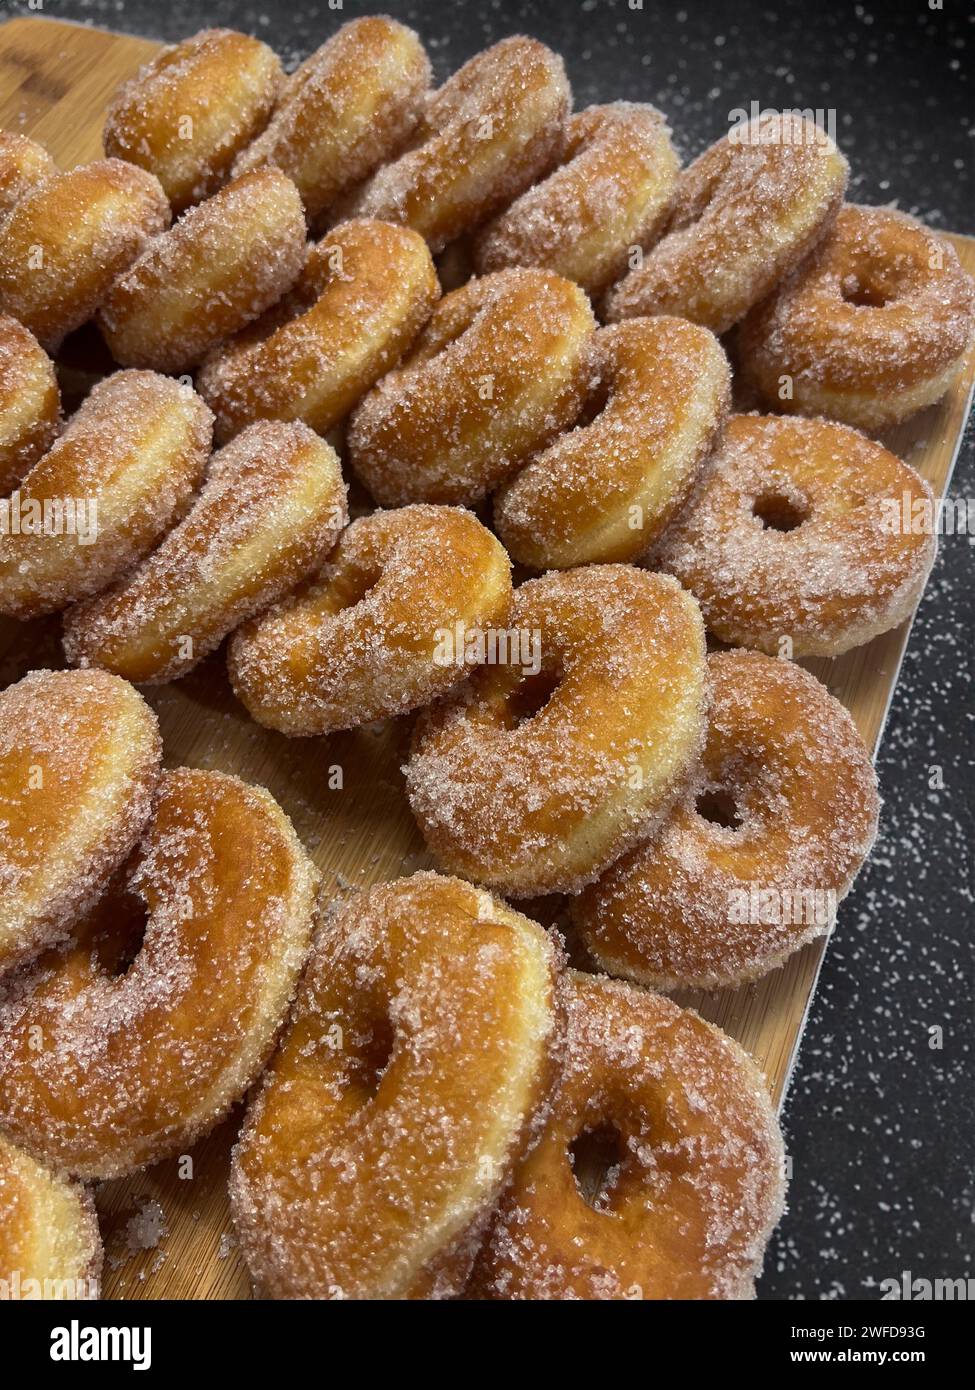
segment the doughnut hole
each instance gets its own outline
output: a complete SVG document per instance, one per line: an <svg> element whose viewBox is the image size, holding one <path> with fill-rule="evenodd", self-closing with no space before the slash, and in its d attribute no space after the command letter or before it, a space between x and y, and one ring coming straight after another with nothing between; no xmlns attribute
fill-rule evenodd
<svg viewBox="0 0 975 1390"><path fill-rule="evenodd" d="M742 823L736 797L730 789L714 789L699 793L695 805L696 814L707 822L729 830L738 830Z"/></svg>
<svg viewBox="0 0 975 1390"><path fill-rule="evenodd" d="M395 1028L387 1012L378 1015L373 1025L362 1033L363 1041L356 1046L349 1059L350 1084L364 1105L371 1102L377 1095L392 1058L396 1040Z"/></svg>
<svg viewBox="0 0 975 1390"><path fill-rule="evenodd" d="M615 1123L610 1120L585 1128L568 1147L569 1160L580 1196L596 1212L603 1211L619 1181L624 1166L630 1155L624 1136Z"/></svg>
<svg viewBox="0 0 975 1390"><path fill-rule="evenodd" d="M756 497L752 505L752 513L764 528L786 534L796 530L810 518L810 509L808 503L777 489L769 489Z"/></svg>
<svg viewBox="0 0 975 1390"><path fill-rule="evenodd" d="M538 716L547 706L561 683L563 673L560 666L547 666L543 665L538 673L523 672L512 692L508 695L506 703L508 728L517 728Z"/></svg>

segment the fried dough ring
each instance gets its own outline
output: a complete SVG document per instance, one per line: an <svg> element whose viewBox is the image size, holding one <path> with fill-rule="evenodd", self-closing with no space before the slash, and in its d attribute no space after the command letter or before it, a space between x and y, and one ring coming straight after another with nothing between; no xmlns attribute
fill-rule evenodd
<svg viewBox="0 0 975 1390"><path fill-rule="evenodd" d="M831 929L833 904L847 893L874 840L878 813L877 782L869 754L848 712L812 675L792 663L753 652L734 651L711 655L712 710L702 769L657 837L621 859L573 905L573 915L589 950L602 969L663 989L729 987L767 974L801 946Z"/></svg>
<svg viewBox="0 0 975 1390"><path fill-rule="evenodd" d="M934 502L929 485L908 465L857 431L830 421L738 415L731 418L686 507L651 557L654 565L669 571L699 599L708 629L723 642L780 655L784 637L793 656L836 656L906 621L916 608L935 557ZM910 524L920 507L932 524L914 531Z"/></svg>
<svg viewBox="0 0 975 1390"><path fill-rule="evenodd" d="M148 819L160 771L161 745L157 719L138 693L123 681L104 672L34 671L0 694L0 974L61 939L77 916L90 908L131 850Z"/></svg>
<svg viewBox="0 0 975 1390"><path fill-rule="evenodd" d="M203 477L210 451L212 415L190 386L151 372L121 371L103 380L92 390L48 453L31 470L15 496L22 518L29 519L33 509L53 508L52 520L59 504L84 502L88 524L93 522L90 543L81 539L76 515L74 532L34 529L0 536L0 611L23 619L51 612L99 591L128 573L185 513Z"/></svg>
<svg viewBox="0 0 975 1390"><path fill-rule="evenodd" d="M542 928L469 884L427 873L368 890L338 912L323 928L301 986L288 1033L246 1118L233 1161L230 1196L242 1248L259 1293L276 1298L408 1299L450 1297L463 1287L485 1225L512 1166L524 1151L550 1085L555 952Z"/></svg>
<svg viewBox="0 0 975 1390"><path fill-rule="evenodd" d="M404 365L388 374L364 400L349 422L348 445L352 466L378 502L386 507L422 501L468 505L483 497L577 417L585 392L590 365L588 348L596 322L581 288L547 271L515 268L473 281L443 298Z"/></svg>
<svg viewBox="0 0 975 1390"><path fill-rule="evenodd" d="M549 170L562 149L565 122L571 107L571 92L562 59L535 39L514 35L475 56L429 97L425 115L415 133L409 151L378 170L364 186L333 209L336 217L371 217L407 225L418 231L436 252L493 216Z"/></svg>
<svg viewBox="0 0 975 1390"><path fill-rule="evenodd" d="M679 177L672 212L663 237L635 268L608 293L604 314L609 321L641 315L670 314L686 317L721 334L743 317L824 234L840 206L848 178L848 164L827 135L802 117L788 113L760 117L711 146Z"/></svg>
<svg viewBox="0 0 975 1390"><path fill-rule="evenodd" d="M415 31L386 16L369 16L346 23L290 76L267 130L236 158L235 176L266 164L280 167L298 186L310 222L314 225L337 198L357 185L401 151L423 115L432 70L425 51Z"/></svg>
<svg viewBox="0 0 975 1390"><path fill-rule="evenodd" d="M8 315L0 315L0 497L9 493L53 443L57 433L61 414L60 394L54 365L29 330Z"/></svg>
<svg viewBox="0 0 975 1390"><path fill-rule="evenodd" d="M99 314L99 326L115 359L123 365L179 373L193 367L211 350L256 319L292 287L300 276L305 256L305 222L300 198L293 184L277 169L261 169L231 182L211 198L187 211L166 235L154 239L127 272L117 279Z"/></svg>
<svg viewBox="0 0 975 1390"><path fill-rule="evenodd" d="M158 178L175 213L215 193L226 178L236 155L265 128L284 80L282 65L270 47L256 39L229 29L206 29L162 50L131 79L120 86L108 107L103 135L104 151L148 170Z"/></svg>
<svg viewBox="0 0 975 1390"><path fill-rule="evenodd" d="M347 519L345 489L336 452L304 425L269 421L252 425L212 458L208 480L188 515L134 573L106 592L75 606L65 616L64 649L71 665L105 667L139 683L153 684L175 679L189 671L241 622L266 608L319 568Z"/></svg>
<svg viewBox="0 0 975 1390"><path fill-rule="evenodd" d="M650 546L681 506L725 416L730 402L730 370L722 348L710 331L680 319L660 317L630 321L600 330L595 336L592 402L606 401L594 420L560 436L497 492L494 504L495 527L513 559L539 570L636 559Z"/></svg>
<svg viewBox="0 0 975 1390"><path fill-rule="evenodd" d="M108 294L114 281L132 265L149 240L169 226L170 209L156 177L121 160L101 160L64 172L55 172L23 195L0 225L0 308L21 321L50 353L57 350L65 336L91 318Z"/></svg>
<svg viewBox="0 0 975 1390"><path fill-rule="evenodd" d="M512 662L478 668L457 696L420 714L405 775L410 803L429 848L447 869L519 897L554 892L577 892L655 825L668 811L704 741L706 683L703 624L695 601L672 580L627 566L592 566L533 579L516 590L508 625L517 633L537 634L538 674Z"/></svg>
<svg viewBox="0 0 975 1390"><path fill-rule="evenodd" d="M84 1188L66 1181L0 1136L0 1291L0 1298L25 1298L66 1299L91 1298L99 1286L103 1251L94 1204Z"/></svg>
<svg viewBox="0 0 975 1390"><path fill-rule="evenodd" d="M766 403L779 412L823 415L872 431L886 429L942 398L955 378L975 335L975 283L961 266L952 245L909 216L890 209L844 205L826 241L743 323L738 346L744 377Z"/></svg>
<svg viewBox="0 0 975 1390"><path fill-rule="evenodd" d="M48 151L40 144L18 133L0 130L0 220L4 217L27 192L57 172L57 166Z"/></svg>
<svg viewBox="0 0 975 1390"><path fill-rule="evenodd" d="M198 388L216 413L218 437L224 441L258 418L300 419L323 435L342 420L369 389L401 358L429 317L440 294L436 274L426 243L412 230L378 222L356 221L341 225L310 251L299 293L312 299L311 306L280 324L276 309L207 358L198 376Z"/></svg>
<svg viewBox="0 0 975 1390"><path fill-rule="evenodd" d="M765 1082L750 1056L720 1030L669 1000L622 983L570 971L561 986L567 1015L566 1064L543 1139L519 1166L475 1271L468 1296L510 1300L739 1299L752 1297L766 1244L783 1208L783 1144ZM584 1173L585 1147L599 1142L613 1161L606 1172ZM584 1196L584 1185L598 1187Z"/></svg>
<svg viewBox="0 0 975 1390"><path fill-rule="evenodd" d="M514 266L542 266L578 283L596 297L625 272L632 248L651 246L665 220L680 167L665 119L653 106L624 102L587 108L568 119L561 165L548 178L529 190L479 234L475 246L475 263L479 274Z"/></svg>
<svg viewBox="0 0 975 1390"><path fill-rule="evenodd" d="M153 822L125 879L78 928L70 944L8 978L0 999L0 1123L11 1138L65 1170L89 1179L120 1176L184 1148L212 1127L258 1075L286 1013L310 940L318 876L282 810L267 792L221 773L179 769L165 773ZM148 915L142 946L130 938L142 912Z"/></svg>
<svg viewBox="0 0 975 1390"><path fill-rule="evenodd" d="M343 533L323 573L275 609L242 627L233 637L227 658L233 689L256 721L289 735L318 735L405 713L450 692L466 676L468 667L464 643L456 641L458 626L463 636L503 624L511 602L510 562L499 542L472 514L461 509L418 505L356 519Z"/></svg>

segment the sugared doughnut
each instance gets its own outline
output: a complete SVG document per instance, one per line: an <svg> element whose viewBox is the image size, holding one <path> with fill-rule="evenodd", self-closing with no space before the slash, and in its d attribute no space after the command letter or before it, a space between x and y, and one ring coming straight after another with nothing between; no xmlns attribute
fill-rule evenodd
<svg viewBox="0 0 975 1390"><path fill-rule="evenodd" d="M236 159L235 175L269 163L282 169L297 185L313 225L339 196L362 182L382 164L399 154L423 115L431 71L424 48L414 31L386 16L369 16L346 23L290 76L267 130Z"/></svg>
<svg viewBox="0 0 975 1390"><path fill-rule="evenodd" d="M632 249L651 245L666 216L680 167L665 119L653 106L625 102L588 108L569 118L561 166L545 180L529 190L480 234L475 247L476 266L481 273L518 265L539 265L577 282L592 295L598 294L625 272Z"/></svg>
<svg viewBox="0 0 975 1390"><path fill-rule="evenodd" d="M160 769L161 745L156 717L133 687L104 672L62 672L36 671L0 693L0 974L64 936L76 917L92 905L133 846L148 819Z"/></svg>
<svg viewBox="0 0 975 1390"><path fill-rule="evenodd" d="M300 1299L406 1299L451 1297L462 1289L491 1211L537 1123L550 1086L555 951L543 929L472 885L426 873L371 889L338 911L323 927L302 982L287 1035L245 1120L233 1162L230 1197L243 1252L259 1293L266 1297Z"/></svg>
<svg viewBox="0 0 975 1390"><path fill-rule="evenodd" d="M287 1010L310 941L318 876L285 815L269 793L221 773L179 769L164 775L154 818L126 876L76 929L71 941L6 979L0 989L0 1126L13 1140L65 1170L89 1179L119 1176L188 1146L213 1126L259 1074Z"/></svg>
<svg viewBox="0 0 975 1390"><path fill-rule="evenodd" d="M738 345L744 378L774 410L830 417L872 431L883 430L942 398L955 378L975 335L975 281L961 266L953 246L913 218L892 209L844 205L828 238L743 324Z"/></svg>
<svg viewBox="0 0 975 1390"><path fill-rule="evenodd" d="M825 420L737 414L730 419L687 504L649 559L675 576L699 600L708 629L724 643L757 648L772 655L835 656L901 624L914 612L936 554L932 489L915 470L857 431ZM914 528L920 511L929 524Z"/></svg>
<svg viewBox="0 0 975 1390"><path fill-rule="evenodd" d="M0 1136L0 1301L26 1299L79 1299L96 1297L102 1266L102 1246L94 1204L82 1186L66 1181Z"/></svg>
<svg viewBox="0 0 975 1390"><path fill-rule="evenodd" d="M118 159L97 161L63 173L55 173L24 194L0 225L0 309L20 320L48 351L56 351L64 337L89 319L104 300L115 280L138 258L148 240L168 227L171 211L156 177Z"/></svg>
<svg viewBox="0 0 975 1390"><path fill-rule="evenodd" d="M108 108L103 136L104 152L145 168L158 178L176 213L214 193L226 177L236 155L265 127L285 77L275 52L257 39L228 29L207 29L163 50L118 89Z"/></svg>
<svg viewBox="0 0 975 1390"><path fill-rule="evenodd" d="M577 417L591 373L589 346L595 322L587 297L578 286L545 270L515 269L473 280L441 300L405 364L388 374L361 404L349 423L348 448L353 468L379 503L388 507L418 501L470 504L483 497Z"/></svg>
<svg viewBox="0 0 975 1390"><path fill-rule="evenodd" d="M380 169L363 186L334 209L338 217L373 217L414 227L437 252L449 242L480 225L511 202L550 168L560 153L564 137L564 124L571 106L571 93L562 60L540 42L524 36L512 36L475 56L429 98L424 118L413 135L409 151Z"/></svg>
<svg viewBox="0 0 975 1390"><path fill-rule="evenodd" d="M764 1080L751 1058L720 1030L669 1000L622 983L570 971L563 981L567 1036L564 1072L543 1137L517 1169L467 1291L469 1297L511 1300L607 1300L740 1299L752 1297L767 1241L784 1208L784 1148Z"/></svg>
<svg viewBox="0 0 975 1390"><path fill-rule="evenodd" d="M256 721L289 735L319 735L407 712L444 695L463 680L472 665L485 658L487 633L504 627L511 600L510 561L498 541L471 513L457 508L417 505L356 519L342 535L322 574L275 609L240 628L227 653L231 684Z"/></svg>
<svg viewBox="0 0 975 1390"><path fill-rule="evenodd" d="M594 959L604 970L665 989L683 986L710 989L752 980L779 966L793 951L831 928L836 902L845 895L873 843L878 813L876 777L866 748L847 710L809 673L790 662L753 652L733 651L709 657L713 704L702 769L656 838L622 858L574 904L573 916Z"/></svg>
<svg viewBox="0 0 975 1390"><path fill-rule="evenodd" d="M594 363L591 402L602 406L594 420L560 436L503 486L495 498L495 525L512 558L537 569L564 568L586 563L632 560L647 550L683 502L727 412L730 396L730 371L723 350L711 332L685 320L663 317L630 321L600 330L593 339Z"/></svg>
<svg viewBox="0 0 975 1390"><path fill-rule="evenodd" d="M577 891L650 830L669 810L699 752L704 736L706 685L703 626L697 604L671 578L621 566L590 566L532 580L517 589L507 625L521 640L513 644L506 663L480 666L457 696L421 713L406 774L409 801L428 845L446 869L516 896Z"/></svg>
<svg viewBox="0 0 975 1390"><path fill-rule="evenodd" d="M51 445L57 433L60 417L60 395L54 365L31 333L12 317L0 313L0 497L9 493Z"/></svg>
<svg viewBox="0 0 975 1390"><path fill-rule="evenodd" d="M305 226L301 200L293 184L279 170L263 169L234 180L213 197L187 211L167 234L152 241L128 272L117 279L100 312L98 322L115 359L124 365L181 373L199 362L206 353L253 321L292 287L302 271L305 255Z"/></svg>
<svg viewBox="0 0 975 1390"><path fill-rule="evenodd" d="M190 511L140 567L108 591L73 607L65 617L64 648L71 665L104 667L137 682L154 683L175 679L189 671L241 622L269 606L318 569L346 521L345 489L336 452L303 424L256 422L212 457L206 483Z"/></svg>
<svg viewBox="0 0 975 1390"><path fill-rule="evenodd" d="M777 282L822 236L840 205L848 177L848 164L826 133L795 112L763 116L735 129L701 155L679 178L665 235L608 295L605 308L609 321L641 315L676 314L711 328L716 333L724 333L773 288Z"/></svg>
<svg viewBox="0 0 975 1390"><path fill-rule="evenodd" d="M9 534L0 534L0 612L26 618L64 608L67 604L97 592L124 575L153 548L186 511L204 474L211 444L212 415L191 387L157 373L130 371L117 372L95 386L48 453L31 470L10 502Z"/></svg>
<svg viewBox="0 0 975 1390"><path fill-rule="evenodd" d="M0 130L0 219L5 216L28 191L55 173L57 167L47 150L36 142L18 133Z"/></svg>
<svg viewBox="0 0 975 1390"><path fill-rule="evenodd" d="M198 376L198 387L216 413L218 436L225 440L258 418L300 419L322 434L336 425L409 348L440 296L434 265L423 238L411 230L380 222L356 221L341 225L310 251L298 295L311 299L311 306L281 323L276 309L207 358Z"/></svg>

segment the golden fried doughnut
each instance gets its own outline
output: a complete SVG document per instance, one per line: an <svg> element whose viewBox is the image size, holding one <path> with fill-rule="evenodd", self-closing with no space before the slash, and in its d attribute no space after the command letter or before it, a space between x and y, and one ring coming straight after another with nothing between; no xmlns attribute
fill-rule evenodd
<svg viewBox="0 0 975 1390"><path fill-rule="evenodd" d="M57 1299L77 1299L97 1296L102 1265L102 1246L94 1204L83 1188L56 1175L0 1135L0 1301L30 1298Z"/></svg>
<svg viewBox="0 0 975 1390"><path fill-rule="evenodd" d="M704 741L706 682L703 623L696 602L670 578L619 565L587 567L533 579L515 591L508 627L521 637L521 648L506 663L479 667L457 696L420 714L406 776L409 801L429 847L447 869L516 896L578 891L666 815Z"/></svg>
<svg viewBox="0 0 975 1390"><path fill-rule="evenodd" d="M479 273L520 265L541 265L580 284L592 295L598 294L625 272L632 249L651 245L666 217L680 167L665 119L653 106L620 102L591 107L569 118L561 167L526 193L479 234L474 252Z"/></svg>
<svg viewBox="0 0 975 1390"><path fill-rule="evenodd" d="M26 618L64 608L67 604L96 593L124 575L155 546L186 511L204 474L211 444L212 414L190 386L154 373L128 370L115 373L95 386L47 454L31 470L11 500L17 511L8 518L9 535L0 533L0 612Z"/></svg>
<svg viewBox="0 0 975 1390"><path fill-rule="evenodd" d="M0 225L0 308L22 322L48 351L56 351L65 336L91 318L107 295L114 281L138 258L148 240L168 227L171 211L156 177L118 159L97 161L62 173L56 172L23 195Z"/></svg>
<svg viewBox="0 0 975 1390"><path fill-rule="evenodd" d="M537 569L562 568L593 562L632 560L647 550L683 502L728 410L731 373L722 348L710 331L685 320L663 317L630 321L599 330L592 343L595 358L591 403L602 406L594 420L560 436L503 486L495 498L495 525L512 558Z"/></svg>
<svg viewBox="0 0 975 1390"><path fill-rule="evenodd" d="M271 605L319 568L347 520L345 488L337 454L302 423L267 422L256 422L212 457L207 481L189 513L139 568L112 588L72 608L65 616L64 650L71 665L104 667L136 682L153 684L176 679L189 671L240 623Z"/></svg>
<svg viewBox="0 0 975 1390"><path fill-rule="evenodd" d="M456 508L416 505L357 519L343 533L323 573L272 611L240 628L229 645L228 664L233 689L256 721L289 735L318 735L397 715L429 703L458 685L478 658L468 651L468 642L504 625L511 602L510 562L498 540L469 512Z"/></svg>
<svg viewBox="0 0 975 1390"><path fill-rule="evenodd" d="M291 288L301 273L305 255L305 223L300 199L294 186L280 171L264 168L235 180L209 199L186 212L167 234L153 240L133 266L116 281L99 314L99 324L114 358L124 365L181 373L196 364L209 351L254 320Z"/></svg>
<svg viewBox="0 0 975 1390"><path fill-rule="evenodd" d="M843 205L833 229L819 248L743 324L738 347L744 376L769 406L781 412L826 416L872 431L886 429L940 399L951 385L975 336L975 280L962 268L952 245L911 217L890 209Z"/></svg>
<svg viewBox="0 0 975 1390"><path fill-rule="evenodd" d="M789 113L759 117L708 148L679 178L665 236L643 257L643 262L608 293L605 316L611 321L640 315L676 314L711 328L716 333L724 333L760 300L824 233L840 205L848 177L848 164L825 132L798 115Z"/></svg>
<svg viewBox="0 0 975 1390"><path fill-rule="evenodd" d="M837 901L847 893L874 840L878 813L876 776L867 750L848 712L811 674L790 662L753 652L731 651L709 657L713 705L701 771L656 838L623 857L574 904L573 916L594 959L604 970L664 989L683 986L710 989L754 979L775 968L804 943L830 930Z"/></svg>
<svg viewBox="0 0 975 1390"><path fill-rule="evenodd" d="M145 168L159 179L175 213L213 194L226 178L235 157L266 125L285 77L279 59L267 45L250 36L227 29L206 29L161 51L131 79L121 85L109 105L103 135L104 152Z"/></svg>
<svg viewBox="0 0 975 1390"><path fill-rule="evenodd" d="M230 1198L243 1252L260 1295L279 1298L408 1299L450 1297L463 1287L492 1208L531 1136L550 1087L555 952L542 928L468 883L424 873L362 893L328 920L317 939L285 1039L247 1116L233 1160Z"/></svg>
<svg viewBox="0 0 975 1390"><path fill-rule="evenodd" d="M385 16L370 16L346 23L296 70L289 80L266 131L236 159L235 175L269 163L282 169L298 185L309 220L314 224L337 198L370 176L379 166L399 154L423 115L431 71L426 53L415 31Z"/></svg>
<svg viewBox="0 0 975 1390"><path fill-rule="evenodd" d="M438 305L408 360L381 381L354 413L347 437L352 466L379 503L390 506L419 501L471 504L485 495L577 417L590 375L589 343L596 325L587 298L578 285L539 269L513 269L475 280L446 296Z"/></svg>
<svg viewBox="0 0 975 1390"><path fill-rule="evenodd" d="M825 420L737 415L731 418L687 505L651 557L652 564L673 574L700 602L708 629L724 643L757 648L772 655L785 655L833 656L863 644L908 619L919 601L936 552L932 490L914 469L857 431ZM931 524L911 530L920 510Z"/></svg>
<svg viewBox="0 0 975 1390"><path fill-rule="evenodd" d="M767 1241L784 1208L783 1144L764 1080L751 1058L719 1029L669 1000L614 981L570 971L561 985L567 1017L566 1059L562 1079L542 1140L519 1165L477 1264L467 1296L511 1300L601 1300L740 1299L752 1297Z"/></svg>
<svg viewBox="0 0 975 1390"><path fill-rule="evenodd" d="M282 810L267 792L225 774L185 769L165 773L154 818L125 877L76 929L72 940L0 985L0 1125L13 1140L65 1170L86 1178L113 1178L185 1148L214 1125L255 1079L267 1057L289 1005L310 942L318 876Z"/></svg>
<svg viewBox="0 0 975 1390"><path fill-rule="evenodd" d="M6 215L27 192L56 172L58 168L45 148L36 142L18 133L0 130L0 218Z"/></svg>
<svg viewBox="0 0 975 1390"><path fill-rule="evenodd" d="M0 694L0 974L63 937L76 917L92 905L132 848L149 816L160 769L161 745L156 717L133 687L104 672L35 671Z"/></svg>
<svg viewBox="0 0 975 1390"><path fill-rule="evenodd" d="M54 365L31 333L12 317L0 314L0 496L7 495L52 444L56 436L60 419L60 394Z"/></svg>
<svg viewBox="0 0 975 1390"><path fill-rule="evenodd" d="M571 106L571 92L562 59L535 39L514 35L473 57L429 98L424 117L413 136L409 151L377 171L363 186L334 210L337 217L373 217L414 227L436 251L481 224L510 203L550 168L562 149L565 122Z"/></svg>
<svg viewBox="0 0 975 1390"><path fill-rule="evenodd" d="M198 387L216 413L218 435L223 441L257 418L300 419L323 435L336 425L409 348L440 296L434 265L423 238L409 229L378 222L356 221L341 225L310 252L298 295L312 298L311 306L282 322L276 308L206 360L198 376Z"/></svg>

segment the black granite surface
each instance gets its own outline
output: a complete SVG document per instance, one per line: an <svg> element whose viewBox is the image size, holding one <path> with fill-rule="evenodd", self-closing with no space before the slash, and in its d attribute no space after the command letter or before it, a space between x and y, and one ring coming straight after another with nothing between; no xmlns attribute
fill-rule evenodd
<svg viewBox="0 0 975 1390"><path fill-rule="evenodd" d="M928 1279L974 1277L973 1102L975 1095L973 988L971 684L972 541L948 536L917 620L878 765L885 802L882 834L873 858L840 912L784 1116L793 1171L789 1209L770 1249L760 1295L775 1299L877 1299L881 1281L908 1271ZM233 3L226 0L45 0L43 13L163 39L177 39L206 25L227 24L253 32L274 46L290 66L318 45L345 19L383 10L419 29L441 78L486 44L523 29L564 54L579 106L616 98L654 101L669 114L682 155L692 156L725 131L733 107L830 107L854 173L851 197L916 212L937 227L975 233L972 139L973 9L959 0L932 7L927 0L808 0L754 5L747 0L645 0L640 9L622 0L381 0L373 4ZM971 496L975 487L971 426L953 484L954 495Z"/></svg>

